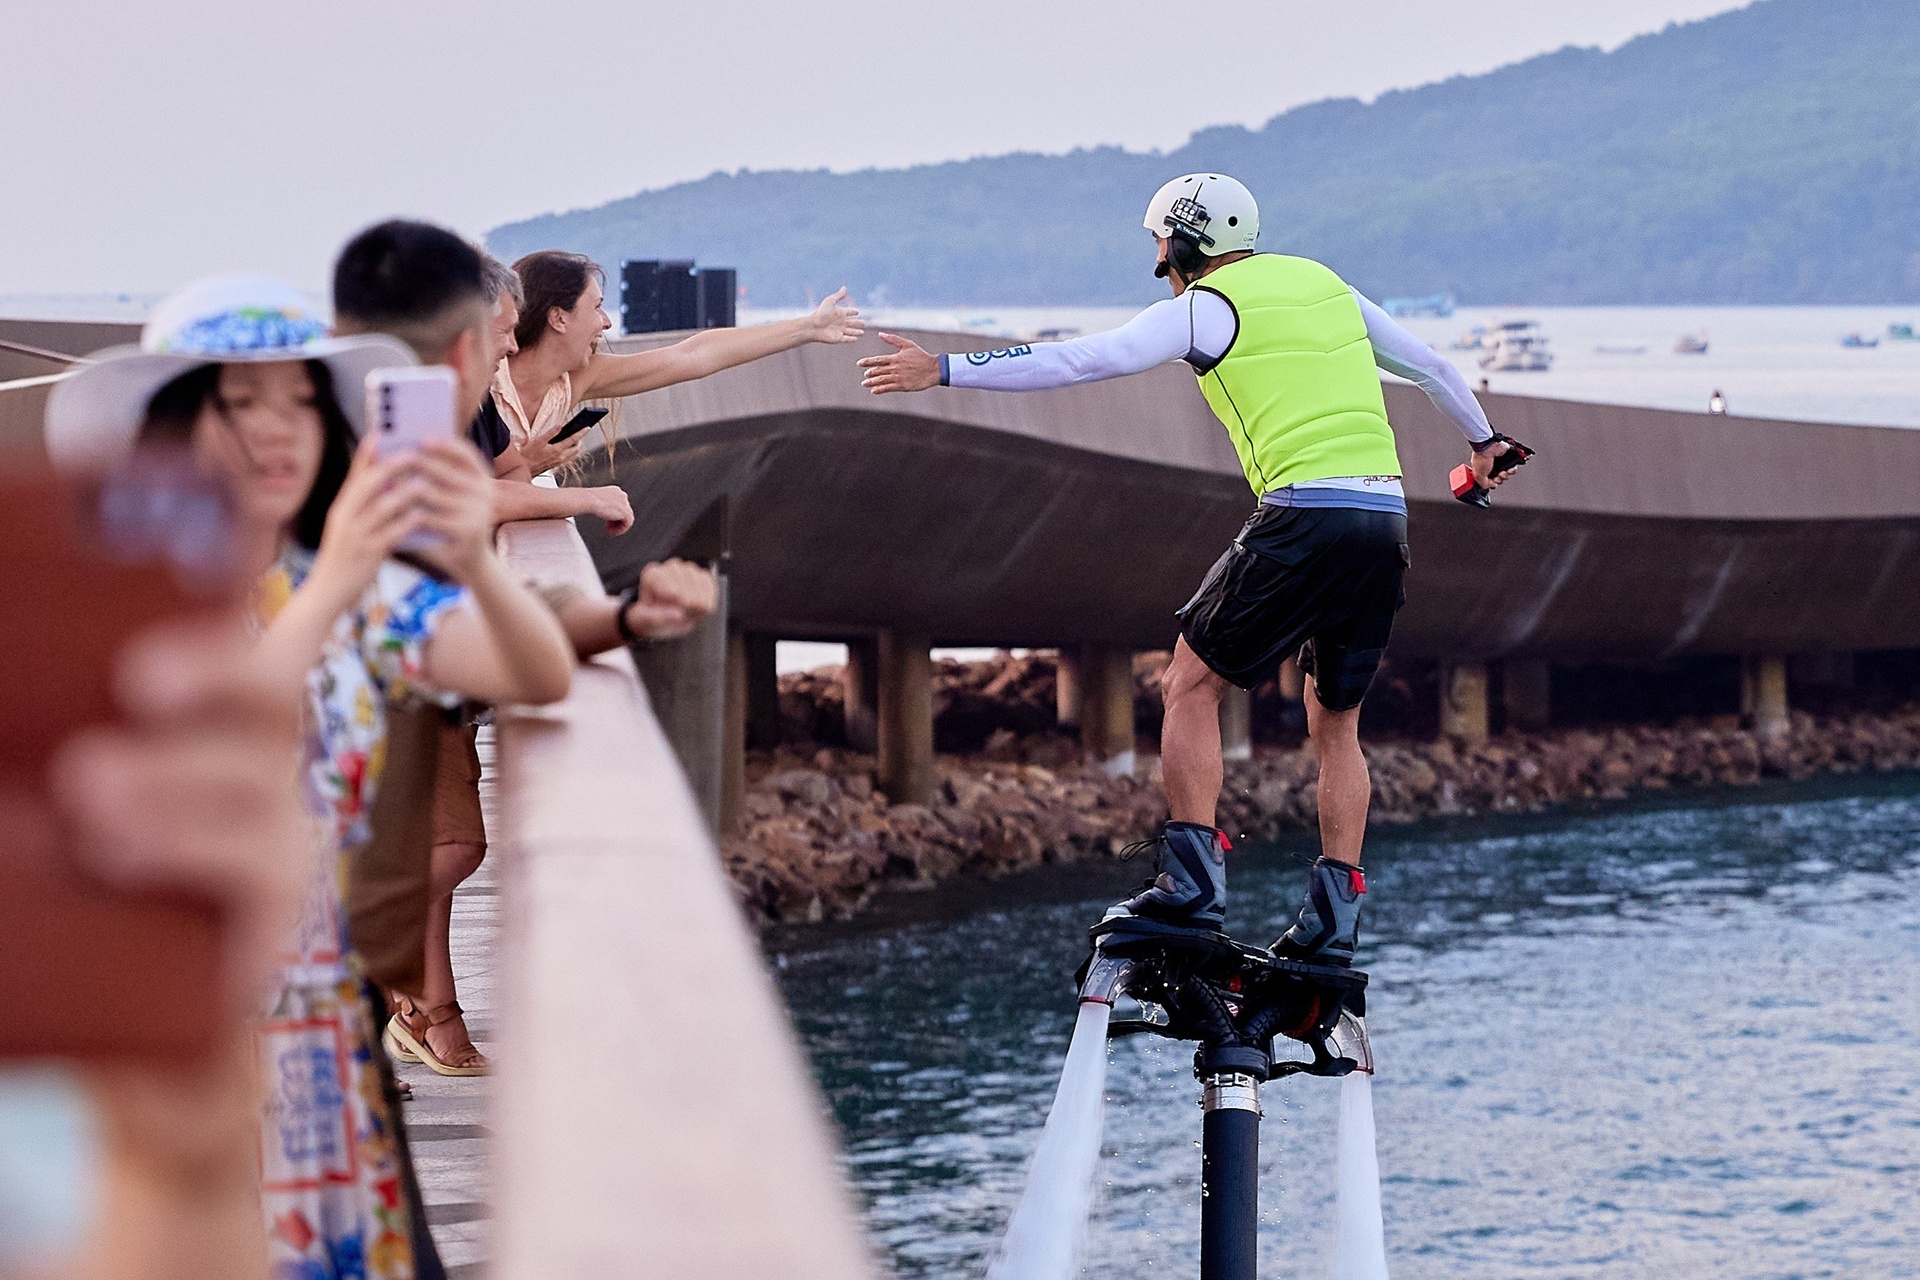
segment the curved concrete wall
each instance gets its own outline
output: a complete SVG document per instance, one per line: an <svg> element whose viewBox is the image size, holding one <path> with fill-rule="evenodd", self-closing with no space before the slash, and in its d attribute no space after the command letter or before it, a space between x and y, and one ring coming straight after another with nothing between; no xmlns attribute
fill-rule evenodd
<svg viewBox="0 0 1920 1280"><path fill-rule="evenodd" d="M1013 395L951 390L876 399L860 390L853 360L880 345L873 338L855 347L812 347L623 403L613 475L632 494L641 528L620 540L584 529L607 581L628 581L641 562L665 554L717 495L731 507L733 615L746 627L793 636L837 636L893 625L928 632L942 643L1047 644L1086 641L1164 648L1176 633L1172 615L1254 505L1227 441L1183 366L1060 392ZM1489 395L1491 419L1541 453L1487 512L1452 502L1445 475L1466 453L1457 432L1411 387L1388 387L1410 498L1414 568L1394 647L1407 656L1649 659L1683 653L1920 647L1920 432L1687 414ZM980 348L979 338L921 334L929 349ZM602 482L610 471L603 455L588 470ZM625 340L628 349L671 339Z"/></svg>

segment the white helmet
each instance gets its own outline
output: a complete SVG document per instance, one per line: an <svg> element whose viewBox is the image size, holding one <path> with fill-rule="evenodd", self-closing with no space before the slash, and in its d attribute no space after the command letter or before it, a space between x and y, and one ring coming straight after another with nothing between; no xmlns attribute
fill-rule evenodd
<svg viewBox="0 0 1920 1280"><path fill-rule="evenodd" d="M1231 177L1213 173L1193 173L1169 181L1152 196L1142 224L1157 237L1167 237L1178 231L1194 239L1205 256L1214 257L1254 249L1258 233L1258 206L1249 188Z"/></svg>

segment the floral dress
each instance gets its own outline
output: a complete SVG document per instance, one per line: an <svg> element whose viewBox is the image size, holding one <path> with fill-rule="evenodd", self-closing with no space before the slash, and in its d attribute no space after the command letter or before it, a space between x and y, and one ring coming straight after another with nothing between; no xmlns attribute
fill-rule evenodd
<svg viewBox="0 0 1920 1280"><path fill-rule="evenodd" d="M463 592L397 562L388 562L356 607L341 618L307 680L303 790L314 820L315 870L299 927L278 972L256 1032L264 1097L261 1132L261 1179L273 1280L411 1280L414 1273L394 1127L382 1094L374 1029L357 962L349 950L344 902L345 853L368 838L368 815L384 760L386 700L414 696L451 706L459 701L420 686L424 645L446 610L462 601ZM311 569L312 554L291 548L258 587L256 612L263 621L273 616Z"/></svg>

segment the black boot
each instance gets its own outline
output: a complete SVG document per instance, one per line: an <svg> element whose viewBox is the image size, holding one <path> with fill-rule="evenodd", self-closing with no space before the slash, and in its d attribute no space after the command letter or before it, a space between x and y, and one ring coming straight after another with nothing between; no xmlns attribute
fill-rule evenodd
<svg viewBox="0 0 1920 1280"><path fill-rule="evenodd" d="M1189 927L1223 929L1226 893L1224 858L1226 843L1223 834L1212 828L1184 822L1167 822L1160 837L1150 842L1156 853L1156 878L1142 892L1108 910L1107 917L1131 915Z"/></svg>
<svg viewBox="0 0 1920 1280"><path fill-rule="evenodd" d="M1310 868L1306 895L1297 920L1269 949L1282 958L1345 967L1350 966L1355 953L1361 897L1366 893L1365 878L1359 867L1322 856Z"/></svg>

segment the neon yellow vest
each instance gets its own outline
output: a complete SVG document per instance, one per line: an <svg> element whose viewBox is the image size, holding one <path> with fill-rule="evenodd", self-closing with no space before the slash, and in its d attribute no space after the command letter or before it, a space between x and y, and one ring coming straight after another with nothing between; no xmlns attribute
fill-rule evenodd
<svg viewBox="0 0 1920 1280"><path fill-rule="evenodd" d="M1399 476L1401 469L1364 320L1351 290L1332 270L1310 259L1259 253L1210 272L1193 287L1218 294L1233 306L1239 319L1237 335L1222 360L1198 379L1210 406L1228 430L1247 477L1257 496L1300 481L1355 476Z"/></svg>

